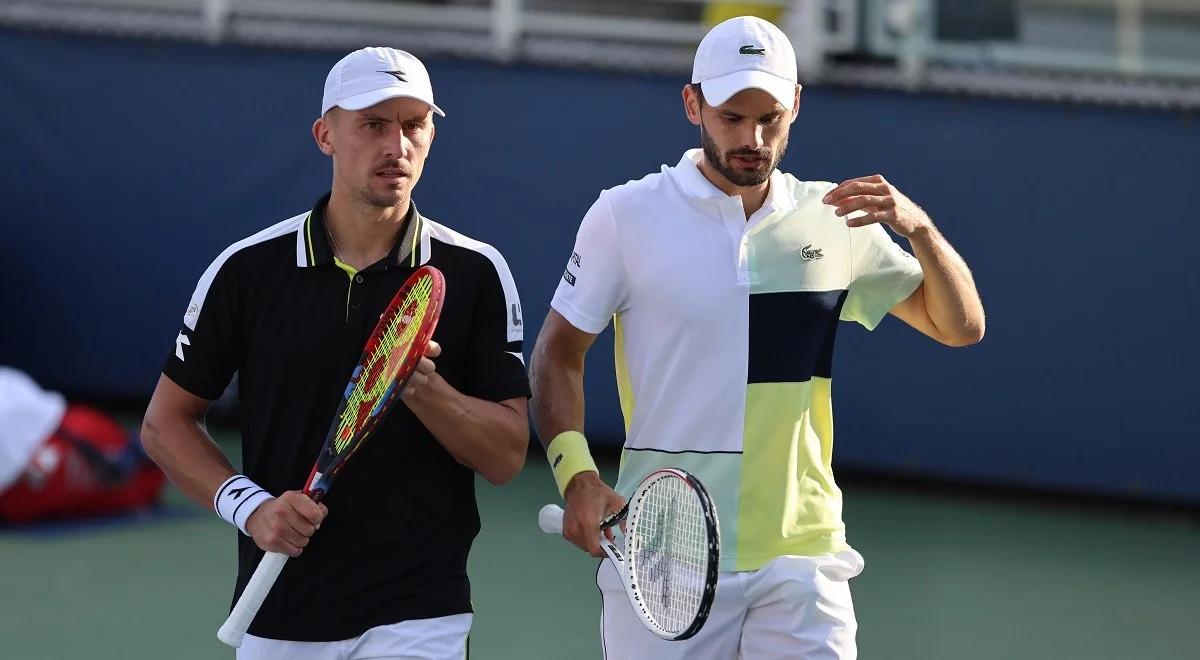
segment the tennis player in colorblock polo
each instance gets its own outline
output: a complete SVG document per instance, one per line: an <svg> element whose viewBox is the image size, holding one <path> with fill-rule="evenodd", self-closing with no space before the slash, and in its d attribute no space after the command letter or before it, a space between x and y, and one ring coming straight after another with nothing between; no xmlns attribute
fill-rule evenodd
<svg viewBox="0 0 1200 660"><path fill-rule="evenodd" d="M863 559L848 545L842 518L842 497L831 470L833 427L830 395L834 339L839 321L853 321L873 330L889 312L932 339L952 347L973 344L984 336L984 313L969 270L927 215L879 174L833 183L801 181L778 170L799 105L796 59L786 35L760 18L738 17L714 27L698 46L691 83L682 90L685 114L699 129L701 148L687 151L675 166L602 192L585 217L535 348L531 370L534 419L566 503L564 537L598 557L597 529L601 516L618 509L640 480L659 467L676 466L692 472L706 485L719 510L722 570L713 612L698 636L683 642L660 641L640 625L609 562L602 563L597 578L603 597L603 647L607 658L704 659L754 658L846 659L856 657L856 623L848 583L863 568ZM617 381L627 432L616 491L601 482L583 436L583 356L611 319L614 327ZM913 257L894 242L885 228L908 241Z"/></svg>
<svg viewBox="0 0 1200 660"><path fill-rule="evenodd" d="M466 560L480 524L474 489L476 473L497 484L511 480L522 468L528 445L527 398L530 392L522 355L523 332L517 290L504 257L494 247L460 234L418 212L413 196L435 136L434 115L441 116L425 66L409 52L372 46L348 54L330 69L313 135L317 147L332 160L332 187L311 208L227 247L200 277L148 408L142 432L147 451L185 494L237 528L238 570L235 603L267 550L291 555L237 650L237 660L358 660L391 658L464 659L473 618ZM397 403L339 475L337 485L319 505L301 491L365 343L395 293L422 264L439 268L445 277L446 294L432 343ZM238 373L244 474L238 474L203 426L206 410Z"/></svg>

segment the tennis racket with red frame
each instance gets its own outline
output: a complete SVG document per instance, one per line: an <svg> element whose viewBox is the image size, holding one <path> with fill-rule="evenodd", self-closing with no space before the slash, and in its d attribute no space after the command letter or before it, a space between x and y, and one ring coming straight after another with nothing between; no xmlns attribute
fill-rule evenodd
<svg viewBox="0 0 1200 660"><path fill-rule="evenodd" d="M316 502L320 502L328 492L334 477L388 412L426 351L441 312L445 287L443 273L431 266L423 266L413 273L395 295L380 317L351 376L322 448L303 490ZM287 554L268 552L262 559L228 618L218 631L218 638L228 646L239 647L247 630L288 559Z"/></svg>

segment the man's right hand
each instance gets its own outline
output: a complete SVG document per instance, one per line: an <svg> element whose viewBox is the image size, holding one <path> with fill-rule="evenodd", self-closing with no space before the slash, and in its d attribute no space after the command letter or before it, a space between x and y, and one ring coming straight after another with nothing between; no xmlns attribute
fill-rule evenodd
<svg viewBox="0 0 1200 660"><path fill-rule="evenodd" d="M595 471L585 471L573 476L564 492L565 508L563 523L563 537L594 557L605 557L599 542L600 521L608 515L620 511L626 500L604 483ZM610 540L614 537L610 528L604 532Z"/></svg>
<svg viewBox="0 0 1200 660"><path fill-rule="evenodd" d="M315 502L301 491L295 490L286 492L278 497L262 503L246 522L246 528L259 548L265 551L281 553L294 557L299 556L328 512L327 506Z"/></svg>

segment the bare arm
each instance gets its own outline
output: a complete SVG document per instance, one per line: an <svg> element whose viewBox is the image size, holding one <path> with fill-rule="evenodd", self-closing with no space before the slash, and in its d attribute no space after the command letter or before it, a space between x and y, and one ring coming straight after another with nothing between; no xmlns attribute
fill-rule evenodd
<svg viewBox="0 0 1200 660"><path fill-rule="evenodd" d="M205 426L205 416L212 402L192 394L162 374L143 420L141 438L147 454L190 499L209 510L213 510L213 498L221 484L235 474L232 465L210 436ZM291 556L299 555L328 511L324 505L319 505L299 491L289 491L262 504L244 524L259 547L266 551L282 552Z"/></svg>
<svg viewBox="0 0 1200 660"><path fill-rule="evenodd" d="M953 248L931 223L908 237L916 257L921 264L925 279L913 294L892 309L891 313L919 331L948 346L965 346L980 342L985 332L984 310L969 269Z"/></svg>
<svg viewBox="0 0 1200 660"><path fill-rule="evenodd" d="M402 395L404 401L421 422L457 461L484 476L491 483L500 485L511 481L523 467L528 445L527 401L522 397L495 402L469 396L458 391L436 372L432 359L440 355L440 347L431 341L429 350Z"/></svg>
<svg viewBox="0 0 1200 660"><path fill-rule="evenodd" d="M878 174L849 180L840 184L826 196L825 201L837 207L836 214L842 217L861 210L867 213L847 221L848 226L859 227L882 222L898 234L907 238L924 272L924 281L913 294L892 309L891 313L919 331L944 344L951 346L963 346L980 342L985 332L984 310L970 271L965 262L936 228L928 214Z"/></svg>
<svg viewBox="0 0 1200 660"><path fill-rule="evenodd" d="M571 430L582 431L584 424L584 392L583 388L584 358L597 336L577 329L557 312L551 309L540 332L532 354L530 373L534 426L544 447L560 433Z"/></svg>
<svg viewBox="0 0 1200 660"><path fill-rule="evenodd" d="M141 432L141 438L146 452L188 498L207 509L212 510L214 493L219 486L235 473L232 465L208 433L205 424L205 416L212 402L189 393L166 376L161 375L145 415Z"/></svg>
<svg viewBox="0 0 1200 660"><path fill-rule="evenodd" d="M584 425L584 397L583 384L584 358L597 336L577 329L557 312L551 309L544 323L534 348L530 370L534 424L543 445L547 446L560 433L573 430L582 432ZM601 480L598 472L588 471L576 474L567 485L564 495L566 501L563 536L582 549L597 557L604 556L599 544L599 523L604 516L620 509L625 501Z"/></svg>

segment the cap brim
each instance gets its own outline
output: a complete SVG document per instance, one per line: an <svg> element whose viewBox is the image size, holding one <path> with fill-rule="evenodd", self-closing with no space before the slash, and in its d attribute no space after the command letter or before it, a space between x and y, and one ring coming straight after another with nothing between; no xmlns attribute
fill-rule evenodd
<svg viewBox="0 0 1200 660"><path fill-rule="evenodd" d="M421 101L429 105L432 111L440 116L444 117L445 113L436 105L428 99L396 87L385 87L345 98L336 103L335 106L346 110L355 111L364 109L393 98L410 98Z"/></svg>
<svg viewBox="0 0 1200 660"><path fill-rule="evenodd" d="M750 88L760 89L768 93L787 109L791 109L794 105L795 95L798 84L792 81L761 70L742 70L704 81L700 84L705 100L709 105L716 106L722 105L737 93Z"/></svg>

